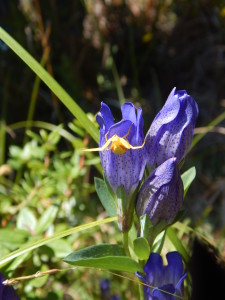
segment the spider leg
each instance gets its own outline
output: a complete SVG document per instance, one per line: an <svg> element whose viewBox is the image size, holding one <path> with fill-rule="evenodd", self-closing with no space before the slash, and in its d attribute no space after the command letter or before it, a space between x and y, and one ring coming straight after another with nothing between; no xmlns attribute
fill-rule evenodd
<svg viewBox="0 0 225 300"><path fill-rule="evenodd" d="M96 148L86 149L82 149L83 152L89 152L98 151L102 151L107 148L110 144L111 143L111 139L110 139L100 148Z"/></svg>
<svg viewBox="0 0 225 300"><path fill-rule="evenodd" d="M134 150L136 149L140 149L144 147L145 143L145 139L143 143L143 144L139 146L134 146L130 145L130 148Z"/></svg>
<svg viewBox="0 0 225 300"><path fill-rule="evenodd" d="M107 136L109 132L109 131L105 134L105 139L107 143Z"/></svg>
<svg viewBox="0 0 225 300"><path fill-rule="evenodd" d="M126 138L129 134L133 124L133 122L128 130L127 134L122 137L123 139L127 139Z"/></svg>

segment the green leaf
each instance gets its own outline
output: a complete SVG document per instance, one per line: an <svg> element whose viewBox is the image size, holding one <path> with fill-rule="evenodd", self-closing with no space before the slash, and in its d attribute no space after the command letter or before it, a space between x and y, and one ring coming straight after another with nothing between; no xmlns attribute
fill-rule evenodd
<svg viewBox="0 0 225 300"><path fill-rule="evenodd" d="M20 210L20 211L17 218L17 227L18 229L22 229L28 231L32 232L31 233L35 231L37 221L35 216L32 210L26 207L25 207Z"/></svg>
<svg viewBox="0 0 225 300"><path fill-rule="evenodd" d="M146 214L140 217L140 236L146 238L146 239L151 247L153 246L154 241L159 234L166 229L167 225L168 226L166 221L165 220L161 220L157 225L153 226L149 217Z"/></svg>
<svg viewBox="0 0 225 300"><path fill-rule="evenodd" d="M117 210L116 203L114 198L110 192L105 181L99 178L95 177L94 179L96 191L103 206L109 215L110 216L116 216L117 212Z"/></svg>
<svg viewBox="0 0 225 300"><path fill-rule="evenodd" d="M25 243L30 235L29 232L23 230L17 229L0 229L0 248L1 246L1 245L5 245L7 247L11 250L13 250L21 245Z"/></svg>
<svg viewBox="0 0 225 300"><path fill-rule="evenodd" d="M166 230L163 231L158 235L154 241L154 243L151 250L153 252L155 252L159 254L161 253L165 239L166 235Z"/></svg>
<svg viewBox="0 0 225 300"><path fill-rule="evenodd" d="M105 244L98 244L100 245L91 246L81 250L72 253L65 258L64 261L70 264L78 266L98 268L103 269L110 270L114 270L127 272L134 273L137 271L142 271L142 269L138 263L134 260L129 257L125 256L124 250L121 246L117 245Z"/></svg>
<svg viewBox="0 0 225 300"><path fill-rule="evenodd" d="M41 233L47 230L53 223L55 219L59 208L58 205L53 205L49 207L48 208L44 213L43 213L41 217L38 221L36 228L36 233Z"/></svg>
<svg viewBox="0 0 225 300"><path fill-rule="evenodd" d="M181 175L182 181L183 181L184 189L184 198L190 186L196 175L196 171L195 167L192 167L189 169Z"/></svg>
<svg viewBox="0 0 225 300"><path fill-rule="evenodd" d="M150 251L150 247L147 240L146 239L142 237L138 237L133 241L134 251L137 256L140 260L147 260L149 257Z"/></svg>
<svg viewBox="0 0 225 300"><path fill-rule="evenodd" d="M181 241L177 236L173 228L172 227L168 227L167 231L167 235L170 240L176 249L181 255L183 258L186 264L189 260L189 256L186 250Z"/></svg>
<svg viewBox="0 0 225 300"><path fill-rule="evenodd" d="M6 44L21 58L50 89L69 110L79 121L83 125L87 132L91 135L94 140L98 143L98 131L94 124L90 120L85 113L75 101L71 97L47 71L15 40L2 28L0 26L0 39Z"/></svg>
<svg viewBox="0 0 225 300"><path fill-rule="evenodd" d="M22 255L18 257L14 260L12 262L7 268L7 270L6 268L7 273L11 271L14 271L15 270L31 257L32 253L30 252L26 252L28 253L25 253Z"/></svg>
<svg viewBox="0 0 225 300"><path fill-rule="evenodd" d="M62 240L53 241L48 244L49 247L54 251L55 257L60 258L62 258L69 254L72 250L73 251L72 247L68 241L64 239L60 239Z"/></svg>
<svg viewBox="0 0 225 300"><path fill-rule="evenodd" d="M61 232L58 232L51 236L46 238L41 239L37 241L31 242L26 244L19 249L10 253L10 254L1 257L0 262L0 267L3 266L10 261L17 257L34 249L38 248L51 242L81 231L92 228L99 225L109 223L117 220L117 217L112 217L110 218L109 218L81 225ZM11 243L11 239L15 242L17 240L16 246L17 244L17 246L23 243L24 244L29 234L27 232L19 230L13 230L15 231L4 229L0 229L0 244L8 238ZM22 237L19 238L20 234ZM10 236L11 238L8 237Z"/></svg>

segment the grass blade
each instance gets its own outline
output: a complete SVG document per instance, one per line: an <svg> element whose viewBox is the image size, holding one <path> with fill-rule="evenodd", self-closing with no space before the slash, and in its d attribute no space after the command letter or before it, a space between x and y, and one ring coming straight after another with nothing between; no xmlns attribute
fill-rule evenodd
<svg viewBox="0 0 225 300"><path fill-rule="evenodd" d="M211 130L213 128L225 119L225 112L224 112L221 114L207 125L206 129L203 133L199 134L198 134L194 137L190 148L189 151Z"/></svg>
<svg viewBox="0 0 225 300"><path fill-rule="evenodd" d="M0 26L0 39L6 44L20 57L49 88L79 121L86 130L98 144L98 131L94 124L89 119L85 113L80 107L64 89L60 85L33 57L15 40Z"/></svg>
<svg viewBox="0 0 225 300"><path fill-rule="evenodd" d="M97 221L75 227L61 232L58 232L51 236L34 242L28 244L16 250L5 256L0 259L0 268L10 261L19 256L30 251L40 247L47 244L52 241L57 240L75 233L98 226L104 224L112 222L117 220L117 217L113 217L109 218Z"/></svg>

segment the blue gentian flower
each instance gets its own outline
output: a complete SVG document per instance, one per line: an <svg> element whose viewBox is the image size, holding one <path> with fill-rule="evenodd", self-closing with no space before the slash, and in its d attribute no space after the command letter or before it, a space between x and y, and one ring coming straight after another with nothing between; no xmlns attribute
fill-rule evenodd
<svg viewBox="0 0 225 300"><path fill-rule="evenodd" d="M193 137L193 133L198 113L198 108L197 104L191 96L184 90L177 90L175 87L171 92L164 106L154 119L146 136L147 162L148 166L158 166L171 157L177 157L179 163L187 153Z"/></svg>
<svg viewBox="0 0 225 300"><path fill-rule="evenodd" d="M162 220L166 220L167 224L171 224L176 216L181 207L183 199L183 185L179 169L178 163L176 158L170 158L154 170L143 184L138 194L137 202L136 207L137 214L139 217L145 214L148 215L153 225L158 224Z"/></svg>
<svg viewBox="0 0 225 300"><path fill-rule="evenodd" d="M4 280L5 282L5 278L0 272L0 300L18 300L20 299L16 293L12 286L3 285Z"/></svg>
<svg viewBox="0 0 225 300"><path fill-rule="evenodd" d="M151 253L149 258L147 262L143 268L145 275L143 275L138 272L136 274L143 282L150 286L144 286L144 294L145 300L177 300L179 295L180 297L184 296L184 280L188 274L184 270L181 255L176 251L170 252L166 254L168 265L163 266L163 261L161 256L157 253Z"/></svg>
<svg viewBox="0 0 225 300"><path fill-rule="evenodd" d="M102 297L106 297L105 298L109 296L110 292L110 281L107 279L100 279L100 288Z"/></svg>
<svg viewBox="0 0 225 300"><path fill-rule="evenodd" d="M130 196L137 188L142 178L146 163L145 150L144 145L142 148L133 150L132 148L128 150L124 149L124 153L120 154L116 154L111 150L106 149L100 152L100 156L103 169L106 178L114 193L116 194L118 187L123 187L127 195ZM128 141L129 144L133 146L140 146L144 143L143 126L142 109L138 107L137 111L132 103L126 103L121 107L122 113L122 119L119 123L114 123L113 116L108 106L102 102L100 111L97 115L96 119L100 127L99 146L100 148L104 146L107 141L115 135Z"/></svg>
<svg viewBox="0 0 225 300"><path fill-rule="evenodd" d="M107 279L101 279L100 281L101 297L102 300L120 300L120 298L116 295L115 294L111 295L110 292L110 281Z"/></svg>

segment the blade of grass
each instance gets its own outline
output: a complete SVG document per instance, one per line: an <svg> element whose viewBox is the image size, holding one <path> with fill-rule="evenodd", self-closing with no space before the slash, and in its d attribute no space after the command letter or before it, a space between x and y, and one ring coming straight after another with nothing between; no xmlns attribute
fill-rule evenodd
<svg viewBox="0 0 225 300"><path fill-rule="evenodd" d="M0 26L0 39L6 44L26 63L34 72L50 89L61 101L69 110L79 121L84 127L94 140L98 143L98 131L94 124L90 120L85 113L80 107L64 89L60 85L30 54Z"/></svg>
<svg viewBox="0 0 225 300"><path fill-rule="evenodd" d="M114 80L118 96L121 107L125 102L125 98L122 87L120 80L120 79L116 65L113 59L112 64L112 71L114 78Z"/></svg>
<svg viewBox="0 0 225 300"><path fill-rule="evenodd" d="M225 112L224 112L221 114L207 125L206 128L206 129L203 133L199 134L194 137L190 148L189 151L211 130L213 128L225 119Z"/></svg>
<svg viewBox="0 0 225 300"><path fill-rule="evenodd" d="M2 257L0 260L0 267L3 266L10 261L19 256L30 251L40 247L47 244L52 241L57 240L75 233L95 227L104 224L112 222L117 220L117 217L110 217L112 218L107 218L102 220L96 221L86 224L75 227L61 232L58 232L51 236L25 245L17 250L14 251L7 255Z"/></svg>
<svg viewBox="0 0 225 300"><path fill-rule="evenodd" d="M167 235L170 240L175 247L178 252L180 253L183 258L186 264L189 260L189 256L185 248L182 243L182 242L177 236L173 228L172 227L168 227L167 231Z"/></svg>
<svg viewBox="0 0 225 300"><path fill-rule="evenodd" d="M30 129L30 122L28 122L33 120L33 118L36 105L37 98L40 85L41 80L40 79L37 75L34 82L34 83L32 92L29 106L27 118L26 130ZM44 52L42 58L40 62L41 66L44 67L48 59L49 55L49 48L46 49L48 50ZM25 136L24 141L24 145L27 141L27 136Z"/></svg>
<svg viewBox="0 0 225 300"><path fill-rule="evenodd" d="M8 81L8 76L6 76L6 79L3 91L2 103L1 107L0 120L0 165L4 163L5 159L5 149L6 131L6 117L7 103L7 99Z"/></svg>
<svg viewBox="0 0 225 300"><path fill-rule="evenodd" d="M54 125L54 124L42 121L34 121L30 120L32 121L24 121L18 122L8 125L8 127L12 130L29 127L29 128L33 127L42 128L51 131L57 130L60 135L67 140L77 148L84 148L84 143L79 139L73 136L71 133L64 129L59 127L60 126Z"/></svg>
<svg viewBox="0 0 225 300"><path fill-rule="evenodd" d="M5 130L6 126L4 117L2 115L0 118L0 164L1 166L4 162L5 158Z"/></svg>

